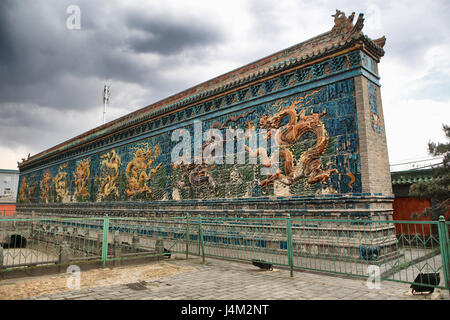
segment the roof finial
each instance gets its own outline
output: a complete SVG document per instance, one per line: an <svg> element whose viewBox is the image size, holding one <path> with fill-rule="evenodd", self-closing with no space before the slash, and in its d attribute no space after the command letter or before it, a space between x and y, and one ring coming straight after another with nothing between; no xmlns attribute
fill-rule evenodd
<svg viewBox="0 0 450 320"><path fill-rule="evenodd" d="M385 44L386 40L386 38L387 37L383 36L382 37L372 41L379 46L381 48L383 48Z"/></svg>
<svg viewBox="0 0 450 320"><path fill-rule="evenodd" d="M355 12L351 12L353 13L348 17L346 17L345 13L337 9L336 8L336 13L331 17L334 17L334 22L335 24L332 29L332 32L345 34L352 33L355 31L355 27L358 26L359 31L361 30L363 25L362 23L364 19L362 18L363 14L360 14L357 21L356 25L354 27L353 23Z"/></svg>

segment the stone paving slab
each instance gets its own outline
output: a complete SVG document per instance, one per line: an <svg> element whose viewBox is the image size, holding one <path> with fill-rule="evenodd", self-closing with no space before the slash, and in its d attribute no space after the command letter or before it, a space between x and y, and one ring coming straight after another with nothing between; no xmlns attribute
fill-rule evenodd
<svg viewBox="0 0 450 320"><path fill-rule="evenodd" d="M381 282L381 289L368 289L365 279L359 279L296 271L291 278L287 269L274 269L274 271L263 271L248 263L233 262L208 258L204 265L199 258L192 258L188 260L170 260L171 264L195 267L194 270L164 277L151 281L143 283L146 288L142 290L134 290L125 284L106 286L74 291L39 296L30 299L39 300L49 299L56 300L79 300L83 299L96 300L224 300L427 300L431 299L446 300L450 299L448 291L437 288L432 295L412 295L408 284L385 281Z"/></svg>

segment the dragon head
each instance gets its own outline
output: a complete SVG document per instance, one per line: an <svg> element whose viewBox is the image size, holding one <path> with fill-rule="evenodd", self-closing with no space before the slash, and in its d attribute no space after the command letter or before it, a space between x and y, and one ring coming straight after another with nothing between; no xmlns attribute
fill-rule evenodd
<svg viewBox="0 0 450 320"><path fill-rule="evenodd" d="M284 116L280 115L280 113L278 113L273 116L270 117L266 115L263 115L260 120L260 125L262 128L269 129L275 129L280 127L281 126L281 122Z"/></svg>

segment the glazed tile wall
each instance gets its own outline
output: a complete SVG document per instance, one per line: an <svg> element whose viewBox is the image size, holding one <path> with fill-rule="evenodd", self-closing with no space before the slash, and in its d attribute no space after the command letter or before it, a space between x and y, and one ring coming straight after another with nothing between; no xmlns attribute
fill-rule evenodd
<svg viewBox="0 0 450 320"><path fill-rule="evenodd" d="M153 201L162 200L242 198L276 196L295 196L336 193L340 194L361 193L361 167L356 110L354 76L364 74L377 84L379 78L372 73L376 70L375 62L361 51L356 50L264 81L210 100L168 114L163 112L160 117L131 128L124 128L108 136L69 150L32 165L21 172L19 185L18 202L26 203L120 201ZM271 118L291 105L295 99L303 101L303 106L298 104L296 111L299 117L302 110L307 110L304 116L309 119L327 112L315 123L324 126L327 142L317 158L312 159L320 166L312 168L315 174L303 172L303 177L285 186L276 179L263 186L267 178L260 175L260 165L241 164L208 166L197 171L191 167L173 167L169 154L176 143L170 140L173 129L183 127L193 133L193 119L202 119L203 130L218 124L228 127L244 129L253 126L261 129L260 119L265 115ZM299 136L289 147L295 166L303 155L307 154L318 145L318 136L311 130ZM281 122L282 130L290 130L286 124L290 117L284 117ZM287 174L283 156L280 160L281 174ZM307 180L313 177L320 177L322 172L322 180L307 184ZM201 183L190 180L193 171L197 172L196 176ZM371 109L377 116L377 107L375 99L375 105L371 101ZM369 70L372 74L364 73L364 69Z"/></svg>
<svg viewBox="0 0 450 320"><path fill-rule="evenodd" d="M306 177L283 189L281 194L273 183L267 186L259 186L266 177L260 175L260 165L242 164L208 166L205 172L211 179L209 183L196 186L189 182L189 168L172 166L170 153L176 142L171 141L172 130L138 141L93 154L85 158L72 160L37 171L21 175L18 202L84 202L130 200L153 200L223 198L242 198L281 195L305 195L333 193L361 193L361 185L360 162L354 84L353 79L347 79L281 98L275 94L266 102L230 113L225 113L202 122L204 130L214 123L226 123L228 127L247 129L250 126L260 127L259 122L263 115L272 116L280 110L279 102L283 101L281 108L289 106L295 98L306 97L308 113L312 112L316 114L326 113L320 120L323 124L328 136L328 143L320 158L323 167L336 170L323 183L305 184ZM309 149L315 147L317 138L314 133L306 132L290 149L296 162ZM184 110L161 119L161 126L172 117L182 122L191 113L196 114L206 110L220 104L218 100L190 110ZM241 91L223 98L239 102L244 96L261 89L256 87L245 92ZM82 161L89 160L88 173L76 169ZM270 93L274 84L266 82L264 90ZM51 183L42 183L45 174L51 177ZM280 168L284 174L284 159L281 158ZM193 124L185 126L193 135ZM312 72L321 73L320 66ZM216 184L216 189L212 188L210 184ZM130 165L133 160L136 165Z"/></svg>

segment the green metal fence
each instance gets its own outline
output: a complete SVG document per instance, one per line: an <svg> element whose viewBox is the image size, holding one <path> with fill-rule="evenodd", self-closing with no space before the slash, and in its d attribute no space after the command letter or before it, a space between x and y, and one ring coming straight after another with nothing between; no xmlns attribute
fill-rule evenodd
<svg viewBox="0 0 450 320"><path fill-rule="evenodd" d="M327 219L281 218L213 218L187 214L182 217L168 217L136 218L132 217L62 218L0 219L0 272L33 266L78 264L87 261L97 261L104 267L109 264L137 258L179 256L187 258L191 255L200 256L204 263L207 256L242 261L260 260L276 266L289 268L292 277L295 270L317 271L366 278L371 277L370 268L377 268L379 279L412 284L419 273L438 273L441 281L433 287L449 289L450 270L449 243L449 223L442 218L438 221L387 221L371 219Z"/></svg>
<svg viewBox="0 0 450 320"><path fill-rule="evenodd" d="M70 256L72 262L99 259L101 258L101 241L98 241L98 237L88 232L84 227L86 224L96 226L97 232L103 234L102 226L104 218L76 219L37 218L29 219L17 219L8 218L0 220L0 241L2 245L0 256L0 267L1 271L6 271L23 267L28 267L42 265L64 264Z"/></svg>
<svg viewBox="0 0 450 320"><path fill-rule="evenodd" d="M381 279L413 284L419 273L439 273L441 282L433 287L448 288L449 275L448 270L448 230L445 221L426 221L422 222L402 221L390 221L372 220L364 222L356 220L340 221L342 220L293 219L292 228L294 247L294 267L306 270L319 271L352 276L369 277L369 267L374 266L378 268L378 273ZM401 233L396 235L396 226L400 227ZM438 227L439 234L434 233L434 226ZM321 226L316 225L322 222Z"/></svg>

